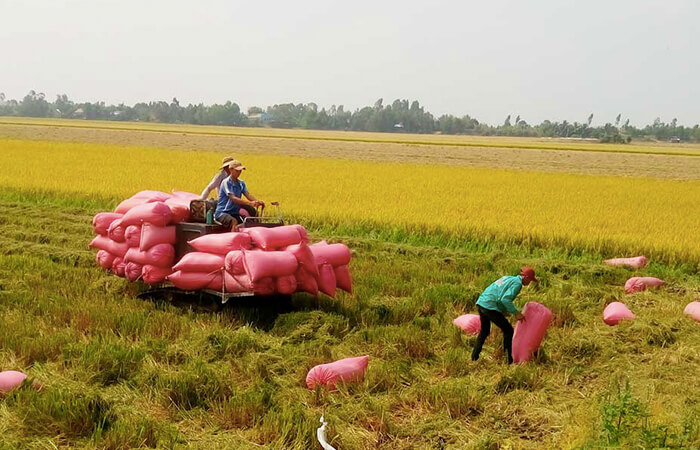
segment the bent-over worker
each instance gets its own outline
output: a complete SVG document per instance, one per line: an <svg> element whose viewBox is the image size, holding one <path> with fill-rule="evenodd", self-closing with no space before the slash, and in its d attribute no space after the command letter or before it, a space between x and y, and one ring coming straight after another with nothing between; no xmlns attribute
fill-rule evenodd
<svg viewBox="0 0 700 450"><path fill-rule="evenodd" d="M214 217L218 222L227 227L232 227L243 222L240 211L242 208L246 210L250 216L257 216L256 207L265 206L264 202L256 199L254 195L248 191L246 184L243 180L239 179L241 172L246 169L240 161L234 159L228 163L228 167L230 171L230 176L225 179L220 188L218 201Z"/></svg>
<svg viewBox="0 0 700 450"><path fill-rule="evenodd" d="M520 274L515 276L504 276L493 283L482 293L476 303L481 323L481 329L471 356L473 361L478 360L483 344L490 333L491 321L503 331L503 343L507 356L508 365L513 362L512 350L513 328L505 316L506 313L514 314L517 320L525 320L518 308L512 303L521 290L522 286L527 286L533 281L537 282L534 269L526 266L521 269Z"/></svg>

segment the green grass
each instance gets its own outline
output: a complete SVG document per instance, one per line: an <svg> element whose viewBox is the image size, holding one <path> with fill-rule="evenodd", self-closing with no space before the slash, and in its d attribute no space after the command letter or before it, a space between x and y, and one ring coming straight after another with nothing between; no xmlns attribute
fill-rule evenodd
<svg viewBox="0 0 700 450"><path fill-rule="evenodd" d="M219 311L197 301L169 303L136 299L137 287L98 268L87 245L91 237L90 216L110 206L110 199L44 197L41 201L17 192L0 190L0 370L22 370L44 386L40 392L26 386L0 399L0 448L124 448L147 447L242 448L315 448L315 431L322 413L329 422L328 437L336 448L528 448L700 446L700 397L697 375L700 364L700 326L681 314L686 304L700 296L700 279L694 264L652 264L639 272L603 266L597 254L424 236L417 238L388 231L310 226L312 240L344 241L355 251L351 267L355 293L334 298L296 295L289 304L232 303ZM554 322L534 363L515 367L504 366L500 333L495 328L477 364L469 359L474 339L460 334L450 321L459 314L473 311L478 294L492 281L505 273L516 273L522 263L537 267L540 284L523 290L518 302L539 301L554 311ZM313 365L363 353L371 356L365 382L341 387L337 392L308 391L303 379ZM638 315L636 321L609 328L600 319L606 302L622 300ZM622 287L628 277L641 274L661 277L669 283L663 290L625 296Z"/></svg>

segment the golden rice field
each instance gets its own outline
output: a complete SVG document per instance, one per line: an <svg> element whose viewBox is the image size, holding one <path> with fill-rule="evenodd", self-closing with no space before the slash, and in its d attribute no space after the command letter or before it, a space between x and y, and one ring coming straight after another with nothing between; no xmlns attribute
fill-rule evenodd
<svg viewBox="0 0 700 450"><path fill-rule="evenodd" d="M442 233L454 237L584 250L622 256L640 253L670 262L700 262L700 180L687 181L544 173L463 167L369 162L344 159L308 158L274 155L238 154L249 169L242 177L258 198L281 201L286 213L298 220L400 230L416 233ZM136 147L3 139L0 143L0 187L31 193L108 197L115 202L143 189L200 191L214 173L221 159L221 153Z"/></svg>

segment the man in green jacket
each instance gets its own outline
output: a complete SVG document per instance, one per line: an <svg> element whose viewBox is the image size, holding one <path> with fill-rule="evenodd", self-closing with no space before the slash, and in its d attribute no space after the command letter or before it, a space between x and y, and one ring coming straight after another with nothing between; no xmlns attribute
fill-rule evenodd
<svg viewBox="0 0 700 450"><path fill-rule="evenodd" d="M526 266L521 269L521 273L516 276L504 276L490 285L480 296L476 303L481 323L481 329L472 354L472 361L478 360L484 342L490 333L491 321L503 331L504 344L509 364L513 363L512 350L513 328L504 314L509 313L515 315L517 320L524 320L523 316L513 302L520 292L523 285L527 286L533 281L538 281L535 277L535 271L531 268Z"/></svg>

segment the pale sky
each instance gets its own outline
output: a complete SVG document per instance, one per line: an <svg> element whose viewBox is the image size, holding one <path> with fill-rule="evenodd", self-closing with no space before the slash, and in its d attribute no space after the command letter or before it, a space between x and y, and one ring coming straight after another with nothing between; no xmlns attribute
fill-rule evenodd
<svg viewBox="0 0 700 450"><path fill-rule="evenodd" d="M74 101L102 101L113 103L179 99L181 104L237 102L243 108L290 102L316 102L319 106L344 105L347 111L374 103L380 96L387 104L397 98L416 100L436 116L445 113L471 116L491 124L502 123L507 115L520 116L532 124L548 119L583 122L594 112L594 125L613 121L618 112L637 126L650 123L658 116L666 123L676 116L680 124L700 124L700 0L597 0L365 1L189 0L0 0L0 90L9 98L21 99L31 88L52 98L65 92Z"/></svg>

